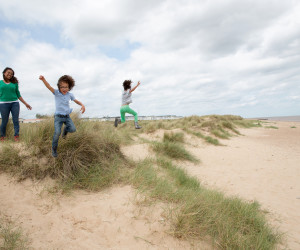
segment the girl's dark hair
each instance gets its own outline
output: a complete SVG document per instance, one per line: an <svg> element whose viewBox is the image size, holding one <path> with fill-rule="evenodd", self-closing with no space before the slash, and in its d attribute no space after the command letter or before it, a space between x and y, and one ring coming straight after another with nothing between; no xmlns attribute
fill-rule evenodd
<svg viewBox="0 0 300 250"><path fill-rule="evenodd" d="M131 85L132 81L130 80L125 80L123 83L124 90L126 91L127 89L131 89Z"/></svg>
<svg viewBox="0 0 300 250"><path fill-rule="evenodd" d="M13 75L11 79L10 80L11 83L18 83L18 79L14 76L14 70L12 68L8 67L7 67L3 70L2 74L3 72L3 79L6 80L4 74L7 70L11 70L13 73Z"/></svg>
<svg viewBox="0 0 300 250"><path fill-rule="evenodd" d="M69 88L70 91L75 85L75 80L70 76L68 75L64 75L60 77L57 84L59 90L60 88L60 83L62 82L66 82L68 84Z"/></svg>

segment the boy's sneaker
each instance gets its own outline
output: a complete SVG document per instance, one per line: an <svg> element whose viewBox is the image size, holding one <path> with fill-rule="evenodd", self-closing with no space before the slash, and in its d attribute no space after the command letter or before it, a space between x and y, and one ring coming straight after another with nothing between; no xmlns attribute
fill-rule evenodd
<svg viewBox="0 0 300 250"><path fill-rule="evenodd" d="M115 119L114 126L116 127L119 126L117 125L121 123L121 122L120 118L116 117Z"/></svg>
<svg viewBox="0 0 300 250"><path fill-rule="evenodd" d="M15 142L19 142L19 136L17 134L15 137L14 135L14 140Z"/></svg>
<svg viewBox="0 0 300 250"><path fill-rule="evenodd" d="M57 148L52 148L52 156L56 158L58 156L57 152Z"/></svg>
<svg viewBox="0 0 300 250"><path fill-rule="evenodd" d="M141 129L143 127L139 126L138 122L133 123L135 124L135 128L137 129Z"/></svg>

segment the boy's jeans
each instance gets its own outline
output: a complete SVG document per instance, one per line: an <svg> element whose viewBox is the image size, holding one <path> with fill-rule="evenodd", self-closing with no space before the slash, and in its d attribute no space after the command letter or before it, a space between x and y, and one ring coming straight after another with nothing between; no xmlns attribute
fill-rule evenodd
<svg viewBox="0 0 300 250"><path fill-rule="evenodd" d="M6 129L9 118L10 111L12 114L12 118L14 126L14 136L18 136L19 134L19 120L20 106L19 102L13 102L11 103L1 103L0 106L0 110L2 119L1 128L1 137L5 137L6 133Z"/></svg>
<svg viewBox="0 0 300 250"><path fill-rule="evenodd" d="M54 115L54 126L55 130L52 142L52 148L57 150L59 137L61 133L61 129L63 125L64 123L65 125L64 132L69 132L71 133L76 131L76 128L72 120L69 115Z"/></svg>

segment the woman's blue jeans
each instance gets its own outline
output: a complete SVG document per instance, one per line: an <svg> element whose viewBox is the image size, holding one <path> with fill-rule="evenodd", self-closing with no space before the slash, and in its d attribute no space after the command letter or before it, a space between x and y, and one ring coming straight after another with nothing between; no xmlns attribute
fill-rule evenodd
<svg viewBox="0 0 300 250"><path fill-rule="evenodd" d="M55 115L54 118L54 126L55 130L52 142L52 148L56 150L58 146L59 137L61 133L61 129L63 125L64 124L65 124L64 133L71 133L76 131L76 128L72 120L69 115Z"/></svg>
<svg viewBox="0 0 300 250"><path fill-rule="evenodd" d="M11 113L14 127L14 136L19 136L19 120L20 106L19 102L14 102L10 103L0 103L0 111L2 120L1 127L1 137L5 137L6 135L6 129L9 118L9 114Z"/></svg>

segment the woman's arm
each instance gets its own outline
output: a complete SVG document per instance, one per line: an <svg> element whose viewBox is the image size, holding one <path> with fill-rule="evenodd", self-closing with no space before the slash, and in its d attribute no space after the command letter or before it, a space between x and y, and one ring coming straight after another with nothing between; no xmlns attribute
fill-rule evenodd
<svg viewBox="0 0 300 250"><path fill-rule="evenodd" d="M85 111L85 106L79 101L75 99L74 102L79 105L81 106L80 112L81 111L83 114Z"/></svg>
<svg viewBox="0 0 300 250"><path fill-rule="evenodd" d="M54 88L53 89L49 83L48 83L44 77L44 76L41 75L39 78L42 82L43 80L43 82L48 89L54 94L55 91Z"/></svg>
<svg viewBox="0 0 300 250"><path fill-rule="evenodd" d="M33 108L21 97L17 98L27 107L27 109L31 110Z"/></svg>
<svg viewBox="0 0 300 250"><path fill-rule="evenodd" d="M140 85L140 81L138 81L137 85L133 88L130 90L130 94L131 93Z"/></svg>

